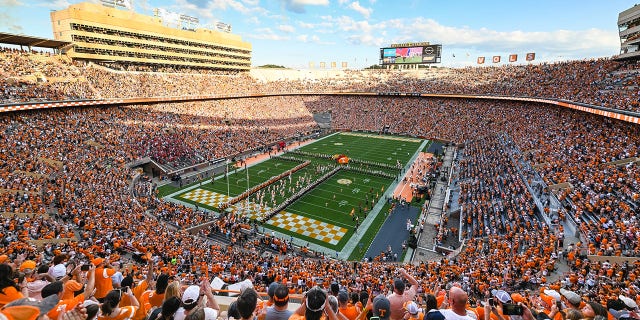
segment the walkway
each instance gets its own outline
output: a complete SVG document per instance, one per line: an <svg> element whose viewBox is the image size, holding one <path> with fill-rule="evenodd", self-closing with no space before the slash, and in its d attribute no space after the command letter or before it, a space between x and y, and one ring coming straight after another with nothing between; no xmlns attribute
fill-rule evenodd
<svg viewBox="0 0 640 320"><path fill-rule="evenodd" d="M448 186L449 172L442 172L438 178L426 211L423 215L425 219L424 231L419 236L418 241L418 245L413 258L413 262L427 261L440 255L434 252L434 240L437 234L435 225L440 223L443 208L445 203ZM451 168L453 163L456 146L450 146L445 148L445 154L443 160L442 168Z"/></svg>

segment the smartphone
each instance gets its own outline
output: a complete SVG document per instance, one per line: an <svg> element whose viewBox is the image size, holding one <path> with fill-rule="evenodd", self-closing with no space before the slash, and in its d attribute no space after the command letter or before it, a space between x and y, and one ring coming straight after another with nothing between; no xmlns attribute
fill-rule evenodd
<svg viewBox="0 0 640 320"><path fill-rule="evenodd" d="M125 287L121 287L121 289L123 293L127 293L129 289L129 287L127 286L123 286Z"/></svg>
<svg viewBox="0 0 640 320"><path fill-rule="evenodd" d="M504 304L503 305L503 314L506 315L522 315L523 313L523 308L521 305L506 303Z"/></svg>
<svg viewBox="0 0 640 320"><path fill-rule="evenodd" d="M489 305L491 306L495 306L495 303L493 297L492 297L488 299Z"/></svg>
<svg viewBox="0 0 640 320"><path fill-rule="evenodd" d="M81 267L81 271L89 271L90 269L90 265L88 264L83 264Z"/></svg>

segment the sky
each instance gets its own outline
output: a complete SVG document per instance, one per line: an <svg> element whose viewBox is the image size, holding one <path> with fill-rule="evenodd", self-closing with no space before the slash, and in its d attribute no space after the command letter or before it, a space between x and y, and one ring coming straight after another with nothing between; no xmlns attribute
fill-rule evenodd
<svg viewBox="0 0 640 320"><path fill-rule="evenodd" d="M317 69L322 61L329 67L331 62L336 62L339 68L346 61L348 68L356 69L379 63L380 49L394 43L425 42L442 45L442 60L439 66L452 67L477 66L477 57L486 56L485 65L493 65L491 56L501 56L501 64L509 64L507 55L518 54L518 60L515 64L525 63L524 58L527 52L536 52L536 63L612 56L619 53L620 45L617 24L618 13L640 2L640 0L546 0L517 1L487 0L334 0L131 0L134 12L151 15L154 8L163 8L168 11L198 17L202 26L213 26L217 21L232 25L232 33L240 35L243 40L252 43L252 66L272 64L298 69L308 69L311 61ZM64 8L81 0L0 0L0 31L49 38L53 38L49 12Z"/></svg>

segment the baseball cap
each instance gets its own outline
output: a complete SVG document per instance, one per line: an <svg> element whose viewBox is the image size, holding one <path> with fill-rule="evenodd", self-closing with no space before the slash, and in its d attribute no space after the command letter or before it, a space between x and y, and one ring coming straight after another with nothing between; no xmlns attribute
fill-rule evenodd
<svg viewBox="0 0 640 320"><path fill-rule="evenodd" d="M339 291L339 292L337 297L339 302L343 303L348 301L348 293L345 291L343 290Z"/></svg>
<svg viewBox="0 0 640 320"><path fill-rule="evenodd" d="M96 257L98 258L95 258L91 261L94 266L97 266L104 262L104 258Z"/></svg>
<svg viewBox="0 0 640 320"><path fill-rule="evenodd" d="M331 283L330 289L332 293L338 293L340 289L339 284L336 282L332 282L334 283Z"/></svg>
<svg viewBox="0 0 640 320"><path fill-rule="evenodd" d="M306 299L306 309L311 312L322 312L325 306L326 299L327 295L321 288L316 286L312 288L307 292Z"/></svg>
<svg viewBox="0 0 640 320"><path fill-rule="evenodd" d="M277 282L272 282L268 287L267 293L270 298L273 298L276 288L279 286L279 283Z"/></svg>
<svg viewBox="0 0 640 320"><path fill-rule="evenodd" d="M416 303L412 301L411 301L406 305L406 309L409 314L414 315L418 314L420 310L419 309Z"/></svg>
<svg viewBox="0 0 640 320"><path fill-rule="evenodd" d="M619 299L624 303L626 307L630 309L634 309L638 308L638 306L636 302L634 300L623 295L619 295Z"/></svg>
<svg viewBox="0 0 640 320"><path fill-rule="evenodd" d="M280 306L284 305L288 302L289 298L289 293L287 287L281 284L278 284L274 291L274 295L273 297L275 304Z"/></svg>
<svg viewBox="0 0 640 320"><path fill-rule="evenodd" d="M27 269L34 270L36 267L36 262L32 260L26 260L20 265L19 270L23 272Z"/></svg>
<svg viewBox="0 0 640 320"><path fill-rule="evenodd" d="M560 288L560 294L566 298L570 303L575 304L579 304L581 300L581 298L579 295L572 291L562 288L561 290Z"/></svg>
<svg viewBox="0 0 640 320"><path fill-rule="evenodd" d="M394 288L400 291L404 292L405 288L405 284L403 280L398 278L397 277L394 281Z"/></svg>
<svg viewBox="0 0 640 320"><path fill-rule="evenodd" d="M373 299L373 315L378 317L381 319L388 319L390 315L391 311L390 310L390 301L383 295L379 295Z"/></svg>
<svg viewBox="0 0 640 320"><path fill-rule="evenodd" d="M561 297L559 293L555 290L546 289L542 292L546 295L551 297L557 301L560 301L561 299Z"/></svg>
<svg viewBox="0 0 640 320"><path fill-rule="evenodd" d="M525 303L526 301L526 299L519 293L513 293L512 295L511 293L511 298L514 303L516 303L520 302Z"/></svg>
<svg viewBox="0 0 640 320"><path fill-rule="evenodd" d="M59 264L49 268L49 274L57 280L59 280L66 275L66 268L64 265L60 264Z"/></svg>
<svg viewBox="0 0 640 320"><path fill-rule="evenodd" d="M491 294L495 297L502 303L507 303L511 302L511 297L506 291L502 290L497 290L495 289L491 291Z"/></svg>
<svg viewBox="0 0 640 320"><path fill-rule="evenodd" d="M190 285L184 292L182 296L182 302L186 304L191 304L195 302L199 299L200 289L200 287L196 285Z"/></svg>

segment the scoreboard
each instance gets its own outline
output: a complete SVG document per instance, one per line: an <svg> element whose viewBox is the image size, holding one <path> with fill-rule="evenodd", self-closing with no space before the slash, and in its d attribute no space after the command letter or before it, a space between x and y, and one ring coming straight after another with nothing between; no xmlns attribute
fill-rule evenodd
<svg viewBox="0 0 640 320"><path fill-rule="evenodd" d="M380 51L380 63L383 65L412 64L417 64L440 63L442 45L434 44L419 45L410 43L403 45L392 45L391 47L381 48Z"/></svg>

